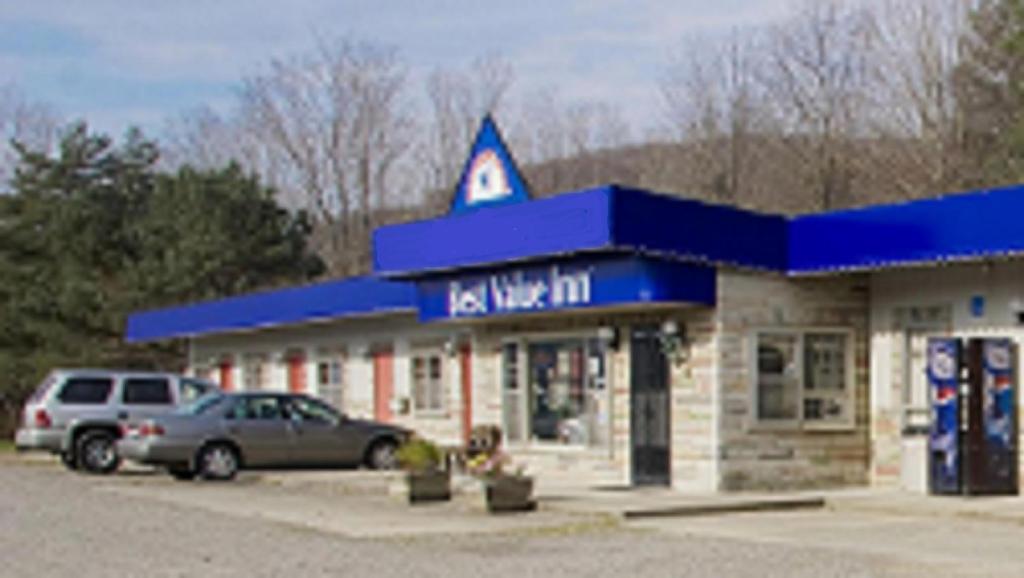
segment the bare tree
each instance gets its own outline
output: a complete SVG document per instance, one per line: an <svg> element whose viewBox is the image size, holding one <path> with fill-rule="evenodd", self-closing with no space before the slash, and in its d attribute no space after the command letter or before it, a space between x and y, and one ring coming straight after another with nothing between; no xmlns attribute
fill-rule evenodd
<svg viewBox="0 0 1024 578"><path fill-rule="evenodd" d="M426 194L437 193L438 199L425 199L429 203L436 203L442 199L446 199L457 178L462 167L462 162L481 119L487 114L497 115L514 80L513 69L508 62L497 54L476 59L466 71L437 69L428 77L426 85L430 121L424 132L426 136L425 141L420 148L421 163L427 168L426 183Z"/></svg>
<svg viewBox="0 0 1024 578"><path fill-rule="evenodd" d="M871 23L864 8L858 4L844 0L805 1L793 18L771 30L769 51L770 65L763 70L761 81L787 131L787 141L807 174L808 185L816 208L829 209L851 200L857 159L847 145L862 131L870 63L868 57L873 40Z"/></svg>
<svg viewBox="0 0 1024 578"><path fill-rule="evenodd" d="M960 46L967 28L967 17L973 0L886 0L870 12L876 33L875 76L872 80L874 100L871 127L892 146L898 145L904 154L900 156L901 164L887 171L894 186L905 199L924 194L950 190L960 185L963 177L963 121L957 102L954 84L955 74L960 62Z"/></svg>
<svg viewBox="0 0 1024 578"><path fill-rule="evenodd" d="M685 143L698 160L692 167L695 173L688 179L695 191L721 202L736 202L746 185L747 165L752 162L755 151L751 145L755 134L766 129L766 112L758 106L758 88L752 71L756 68L757 36L753 31L736 31L724 41L703 37L690 37L672 57L660 83L660 90L669 133L675 143Z"/></svg>
<svg viewBox="0 0 1024 578"><path fill-rule="evenodd" d="M375 214L386 205L400 159L407 151L412 135L412 121L404 99L406 73L393 49L347 41L333 43L321 42L314 53L272 62L265 73L246 79L242 90L241 117L248 131L270 147L270 154L279 159L283 172L281 178L291 183L291 189L301 194L300 205L314 214L318 247L332 274L343 275L365 272L370 260L369 235L376 223Z"/></svg>
<svg viewBox="0 0 1024 578"><path fill-rule="evenodd" d="M22 92L12 84L0 86L0 163L0 191L7 189L14 174L18 160L18 155L11 143L17 142L30 150L48 151L56 141L61 121L52 108L44 104L30 101Z"/></svg>

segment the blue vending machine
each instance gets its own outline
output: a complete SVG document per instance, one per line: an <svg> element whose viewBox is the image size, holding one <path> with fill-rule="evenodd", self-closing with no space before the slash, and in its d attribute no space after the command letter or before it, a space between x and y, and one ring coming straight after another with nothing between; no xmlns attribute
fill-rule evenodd
<svg viewBox="0 0 1024 578"><path fill-rule="evenodd" d="M999 338L969 339L966 352L967 385L966 427L962 427L964 493L974 495L1012 495L1018 493L1016 383L1016 350L1012 340Z"/></svg>
<svg viewBox="0 0 1024 578"><path fill-rule="evenodd" d="M962 494L961 457L960 385L961 381L961 344L959 339L949 338L930 338L927 343L927 357L926 370L932 408L932 415L929 439L929 487L932 494Z"/></svg>

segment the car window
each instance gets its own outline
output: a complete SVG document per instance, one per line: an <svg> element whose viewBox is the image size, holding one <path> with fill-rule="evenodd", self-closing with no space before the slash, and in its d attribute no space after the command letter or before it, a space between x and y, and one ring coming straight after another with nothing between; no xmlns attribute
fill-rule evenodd
<svg viewBox="0 0 1024 578"><path fill-rule="evenodd" d="M213 387L209 384L198 380L187 378L183 378L180 382L179 386L180 398L182 402L189 402L197 399L209 392Z"/></svg>
<svg viewBox="0 0 1024 578"><path fill-rule="evenodd" d="M57 378L52 374L47 376L44 380L34 391L29 400L29 401L34 403L41 401L46 394L53 386L57 382Z"/></svg>
<svg viewBox="0 0 1024 578"><path fill-rule="evenodd" d="M326 405L310 398L302 397L295 397L290 399L291 411L290 413L292 417L307 421L320 423L335 424L340 421L340 416L333 409Z"/></svg>
<svg viewBox="0 0 1024 578"><path fill-rule="evenodd" d="M113 381L109 378L93 378L73 377L66 380L58 397L62 403L73 404L104 404L108 398L112 389Z"/></svg>
<svg viewBox="0 0 1024 578"><path fill-rule="evenodd" d="M254 420L278 420L283 419L283 411L278 399L275 397L251 397L247 396L239 399L234 406L228 413L228 417L235 419Z"/></svg>
<svg viewBox="0 0 1024 578"><path fill-rule="evenodd" d="M165 378L126 378L123 383L122 401L126 404L139 405L167 405L173 403L169 380Z"/></svg>
<svg viewBox="0 0 1024 578"><path fill-rule="evenodd" d="M212 391L179 408L175 413L183 415L199 415L203 414L220 403L225 397L217 391Z"/></svg>

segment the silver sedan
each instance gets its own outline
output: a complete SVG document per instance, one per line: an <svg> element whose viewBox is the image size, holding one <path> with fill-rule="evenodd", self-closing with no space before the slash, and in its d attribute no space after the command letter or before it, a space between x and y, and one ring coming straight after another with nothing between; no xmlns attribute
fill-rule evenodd
<svg viewBox="0 0 1024 578"><path fill-rule="evenodd" d="M348 418L321 401L303 394L260 393L218 393L201 398L175 413L149 420L127 429L118 443L117 450L122 457L141 463L165 467L177 479L191 479L197 476L206 479L223 480L232 479L241 468L253 468L366 466L379 469L390 469L396 465L396 448L410 436L409 431L391 425Z"/></svg>

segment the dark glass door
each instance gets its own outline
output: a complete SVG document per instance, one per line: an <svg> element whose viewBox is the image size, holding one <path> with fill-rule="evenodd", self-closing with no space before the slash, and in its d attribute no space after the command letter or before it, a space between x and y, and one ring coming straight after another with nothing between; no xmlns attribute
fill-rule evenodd
<svg viewBox="0 0 1024 578"><path fill-rule="evenodd" d="M670 481L670 400L668 382L668 362L661 348L657 326L634 328L631 338L631 406L632 470L634 485L668 485Z"/></svg>

